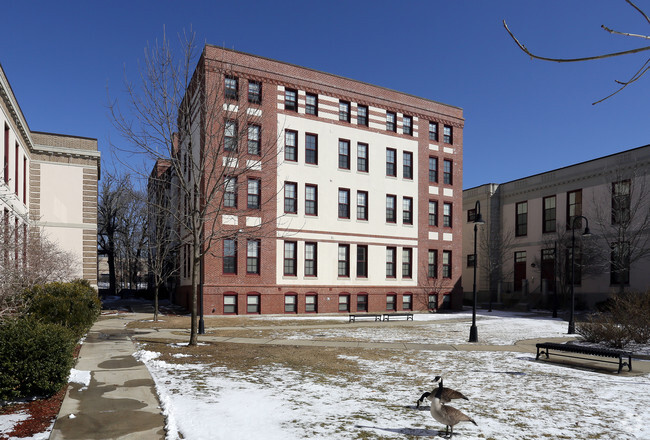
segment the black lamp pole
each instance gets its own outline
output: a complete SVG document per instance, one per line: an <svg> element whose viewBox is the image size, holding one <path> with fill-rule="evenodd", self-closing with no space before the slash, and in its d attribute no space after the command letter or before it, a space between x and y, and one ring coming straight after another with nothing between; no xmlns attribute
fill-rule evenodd
<svg viewBox="0 0 650 440"><path fill-rule="evenodd" d="M585 219L585 229L582 235L585 236L590 236L591 234L589 230L588 223L588 219L581 215L574 217L571 224L572 228L572 243L571 266L571 293L570 316L568 327L568 334L575 334L575 322L574 318L575 298L574 290L575 262L575 234L576 220L581 219Z"/></svg>
<svg viewBox="0 0 650 440"><path fill-rule="evenodd" d="M477 232L479 224L485 224L480 213L480 203L477 199L475 206L474 233L474 255L473 278L473 301L472 324L470 330L469 342L478 342L478 332L476 324L476 308L477 300L476 277L478 259L477 256Z"/></svg>

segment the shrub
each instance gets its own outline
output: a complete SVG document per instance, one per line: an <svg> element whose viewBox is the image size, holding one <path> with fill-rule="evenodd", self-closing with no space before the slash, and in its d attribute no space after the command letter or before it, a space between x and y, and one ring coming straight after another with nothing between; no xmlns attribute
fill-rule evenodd
<svg viewBox="0 0 650 440"><path fill-rule="evenodd" d="M29 316L41 322L61 325L71 330L76 337L80 337L89 329L99 316L101 309L101 303L96 292L86 280L77 280L69 283L56 282L32 288L26 294L29 299L29 306L27 312Z"/></svg>
<svg viewBox="0 0 650 440"><path fill-rule="evenodd" d="M626 293L617 295L609 299L599 312L589 317L586 322L577 323L576 330L586 341L603 343L611 347L621 348L630 343L644 344L650 342L650 304L650 290L644 293Z"/></svg>
<svg viewBox="0 0 650 440"><path fill-rule="evenodd" d="M30 318L21 318L4 321L0 326L0 399L7 400L30 396L49 396L59 391L67 381L73 362L73 352L76 341L75 337L71 331L58 325L42 323Z"/></svg>

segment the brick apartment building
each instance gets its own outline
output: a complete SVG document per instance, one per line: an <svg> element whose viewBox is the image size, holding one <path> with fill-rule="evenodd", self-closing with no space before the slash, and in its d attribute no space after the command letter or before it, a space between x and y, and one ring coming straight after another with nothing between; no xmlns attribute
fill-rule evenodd
<svg viewBox="0 0 650 440"><path fill-rule="evenodd" d="M206 45L196 70L206 72L205 83L221 91L210 106L224 110L223 145L215 146L206 133L216 130L203 123L194 139L199 151L192 152L202 159L210 150L229 151L248 148L248 155L214 162L218 167L249 167L246 175L224 186L223 205L214 227L232 230L233 236L220 239L203 258L200 275L204 314L252 314L378 312L461 307L462 229L463 109L365 83L271 59ZM191 283L188 259L191 250L186 243L179 254L180 268L176 301L188 306ZM273 154L260 161L259 145L272 145ZM177 152L181 161L189 140L180 139ZM202 121L209 120L203 108Z"/></svg>

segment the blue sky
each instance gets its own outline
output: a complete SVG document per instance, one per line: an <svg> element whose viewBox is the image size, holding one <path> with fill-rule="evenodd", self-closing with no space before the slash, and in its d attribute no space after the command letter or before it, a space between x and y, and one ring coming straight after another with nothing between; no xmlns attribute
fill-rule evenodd
<svg viewBox="0 0 650 440"><path fill-rule="evenodd" d="M0 28L0 60L31 129L97 138L105 160L110 161L110 141L119 142L107 116L107 92L119 100L125 73L134 80L146 44L162 37L164 25L169 36L193 27L200 41L288 62L386 87L463 108L465 120L464 139L464 189L490 182L500 183L648 144L650 75L613 98L595 106L590 104L615 90L614 79L627 80L645 61L649 53L588 63L560 64L531 60L516 47L501 25L504 18L523 43L539 55L573 57L644 46L644 40L610 35L600 28L601 23L618 30L649 35L650 28L641 15L621 0L522 0L322 1L297 0L255 1L105 1L14 1L3 4L3 19ZM637 0L637 4L650 14L650 0Z"/></svg>

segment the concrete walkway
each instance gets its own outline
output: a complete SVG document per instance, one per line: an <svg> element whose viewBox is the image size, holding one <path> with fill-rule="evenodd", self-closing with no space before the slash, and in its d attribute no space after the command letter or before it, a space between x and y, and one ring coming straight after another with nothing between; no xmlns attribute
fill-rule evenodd
<svg viewBox="0 0 650 440"><path fill-rule="evenodd" d="M131 338L134 332L125 328L127 322L139 319L147 319L151 315L128 314L119 315L112 319L101 319L94 324L82 346L75 369L90 372L90 382L87 388L77 383L70 384L50 437L51 440L70 439L88 440L101 439L165 439L165 419L161 412L152 377L144 364L136 360L132 355L136 348Z"/></svg>

